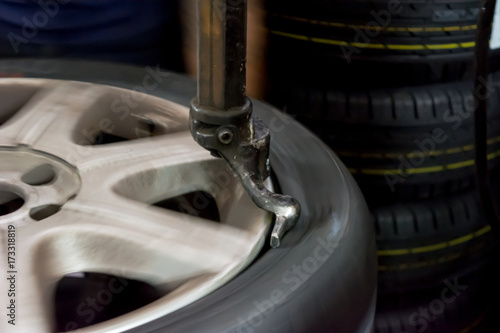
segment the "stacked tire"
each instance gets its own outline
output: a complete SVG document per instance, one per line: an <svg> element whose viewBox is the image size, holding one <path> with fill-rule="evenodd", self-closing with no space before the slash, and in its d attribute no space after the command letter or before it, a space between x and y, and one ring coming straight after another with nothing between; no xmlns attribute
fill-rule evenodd
<svg viewBox="0 0 500 333"><path fill-rule="evenodd" d="M387 0L312 0L305 3L301 1L268 0L271 64L280 63L279 67L270 66L270 70L277 74L285 67L296 77L308 78L334 86L355 88L364 87L370 88L383 86L390 87L455 81L471 78L474 71L473 62L476 32L480 0L435 1Z"/></svg>
<svg viewBox="0 0 500 333"><path fill-rule="evenodd" d="M302 1L268 0L269 56L269 101L294 116L312 130L340 156L358 182L371 209L377 236L379 260L379 298L375 332L431 332L458 331L479 325L489 308L487 303L478 301L478 297L492 293L484 287L485 275L490 276L489 265L495 253L495 240L482 213L475 188L474 171L474 96L489 97L488 132L488 156L491 168L498 169L500 158L500 77L498 52L492 51L490 58L492 83L487 91L473 91L475 38L480 2L471 0L447 1L369 0L309 0L306 4ZM440 293L451 281L467 283L467 289L456 302L446 303L440 299ZM428 308L435 320L423 317L417 310Z"/></svg>

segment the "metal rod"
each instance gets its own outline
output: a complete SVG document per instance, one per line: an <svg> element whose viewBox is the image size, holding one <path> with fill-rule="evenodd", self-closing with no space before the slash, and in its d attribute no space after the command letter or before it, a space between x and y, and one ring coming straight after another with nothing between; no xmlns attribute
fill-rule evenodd
<svg viewBox="0 0 500 333"><path fill-rule="evenodd" d="M483 92L488 91L489 71L488 57L490 52L490 40L492 33L492 27L495 14L496 0L487 0L480 3L480 18L477 26L476 43L476 74L474 84L474 97L476 108L474 113L475 125L475 154L476 176L478 186L478 190L484 214L496 235L500 238L500 211L495 202L491 186L490 169L488 161L488 148L487 141L488 137L487 128L488 117L487 117L489 94Z"/></svg>
<svg viewBox="0 0 500 333"><path fill-rule="evenodd" d="M247 0L199 0L199 11L198 18L199 22L198 59L198 102L201 107L207 107L222 111L226 111L234 107L242 107L246 101L246 58L247 36Z"/></svg>

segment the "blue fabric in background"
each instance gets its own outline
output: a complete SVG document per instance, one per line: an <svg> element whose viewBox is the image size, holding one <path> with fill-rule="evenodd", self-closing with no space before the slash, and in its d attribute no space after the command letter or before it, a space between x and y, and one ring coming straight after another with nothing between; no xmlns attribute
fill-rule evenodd
<svg viewBox="0 0 500 333"><path fill-rule="evenodd" d="M114 61L153 65L158 64L171 69L182 70L180 34L178 18L178 0L0 0L0 57L66 57Z"/></svg>

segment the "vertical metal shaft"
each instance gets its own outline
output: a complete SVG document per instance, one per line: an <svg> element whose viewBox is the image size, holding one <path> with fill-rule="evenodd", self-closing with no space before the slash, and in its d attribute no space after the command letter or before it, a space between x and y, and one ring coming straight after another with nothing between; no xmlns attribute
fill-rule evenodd
<svg viewBox="0 0 500 333"><path fill-rule="evenodd" d="M200 30L198 39L198 102L201 107L207 107L219 110L226 111L234 107L239 107L244 105L246 101L246 56L247 34L247 0L199 0L198 26Z"/></svg>
<svg viewBox="0 0 500 333"><path fill-rule="evenodd" d="M270 174L270 131L263 121L252 115L252 103L246 96L247 0L199 0L198 29L198 95L191 101L190 118L190 130L196 142L216 156L224 159L239 178L252 199L258 206L275 214L276 222L271 237L271 247L278 247L285 232L294 226L300 216L300 204L290 196L272 193L263 184Z"/></svg>

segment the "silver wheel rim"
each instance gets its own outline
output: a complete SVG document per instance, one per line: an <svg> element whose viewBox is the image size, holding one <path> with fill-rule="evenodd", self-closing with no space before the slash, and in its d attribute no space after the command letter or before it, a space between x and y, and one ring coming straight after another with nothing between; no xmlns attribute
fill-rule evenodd
<svg viewBox="0 0 500 333"><path fill-rule="evenodd" d="M222 160L213 158L192 140L188 127L188 109L183 106L138 92L86 83L32 79L2 79L0 83L0 123L7 119L0 127L0 205L14 198L24 199L24 204L14 211L0 215L0 229L2 241L2 272L14 272L16 297L8 297L9 281L1 278L2 304L8 304L14 298L16 306L16 326L1 322L8 330L3 331L36 332L53 331L55 317L51 310L56 284L63 276L76 272L95 272L144 281L157 288L164 296L157 301L123 316L80 330L84 332L121 332L166 315L203 297L227 282L246 267L260 251L268 231L270 215L256 207ZM221 223L151 206L155 202L195 191L204 191L213 196L218 205ZM126 138L141 138L106 145L92 146L89 141L102 139L100 131ZM14 266L8 264L8 226L15 227Z"/></svg>

